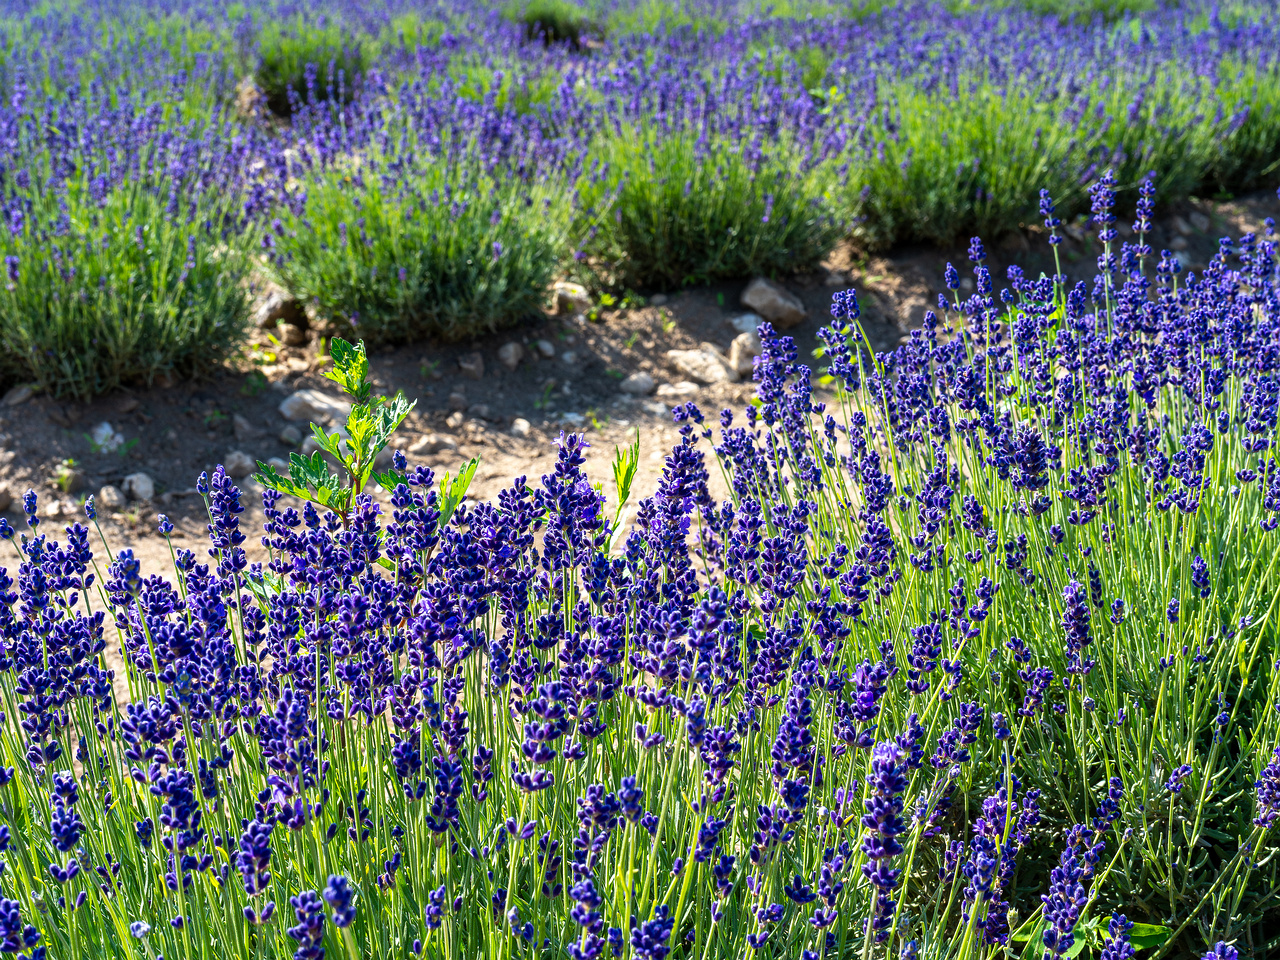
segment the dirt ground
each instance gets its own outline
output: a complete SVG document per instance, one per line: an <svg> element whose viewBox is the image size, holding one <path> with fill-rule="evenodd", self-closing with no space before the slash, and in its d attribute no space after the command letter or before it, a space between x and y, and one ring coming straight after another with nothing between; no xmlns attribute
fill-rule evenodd
<svg viewBox="0 0 1280 960"><path fill-rule="evenodd" d="M739 302L744 282L677 291L650 291L645 306L601 311L597 320L551 314L523 328L462 345L419 344L378 352L370 361L376 384L386 394L401 390L418 404L393 443L407 451L430 433L436 451L410 454L411 463L425 463L439 474L474 456L481 460L470 496L488 500L520 474L534 482L554 464L554 439L563 431L584 431L591 445L586 471L611 494L613 449L639 436L642 456L631 502L653 492L666 453L679 436L670 420L671 405L693 399L710 418L727 406L739 411L754 392L750 382L694 386L668 364L667 351L712 343L726 351L737 332L730 320L746 312ZM129 547L142 559L144 573L167 572L170 549L155 531L158 513L173 520L175 545L199 549L208 520L194 478L237 450L256 460L286 457L297 446L279 409L281 401L301 387L337 394L320 374L315 338L301 347L280 347L259 331L247 355L203 381L114 393L83 405L37 395L15 405L0 405L0 503L12 497L5 515L16 528L25 529L20 496L30 488L40 495L43 532L55 531L82 514L83 499L140 471L154 480L155 497L99 514L112 552ZM846 247L815 273L785 281L808 309L807 319L785 332L796 338L803 358L811 354L834 292L853 286L862 301L865 328L875 350L890 350L936 301L947 259L969 276L965 250L906 249L868 258ZM1280 218L1276 194L1266 191L1230 202L1188 204L1161 217L1153 247L1172 246L1189 269L1199 269L1217 249L1217 237L1261 230L1264 216ZM1032 229L1009 238L989 251L997 284L1015 261L1033 276L1054 267L1042 232ZM1067 238L1060 249L1067 275L1089 278L1098 249L1093 239ZM262 516L256 485L247 479L243 524L252 558L260 553L255 532ZM625 376L648 372L659 387L655 395L635 398L619 389ZM114 453L97 449L91 434L104 421L124 442ZM522 345L524 358L513 371L501 364L498 351L511 341ZM672 396L670 385L683 384L684 395Z"/></svg>

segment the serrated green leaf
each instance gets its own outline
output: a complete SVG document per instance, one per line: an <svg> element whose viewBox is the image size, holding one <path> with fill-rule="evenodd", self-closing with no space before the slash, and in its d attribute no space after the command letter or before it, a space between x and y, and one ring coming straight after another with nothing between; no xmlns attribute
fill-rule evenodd
<svg viewBox="0 0 1280 960"><path fill-rule="evenodd" d="M394 471L385 471L380 473L372 473L370 479L389 492L394 492L397 486L407 483L406 477Z"/></svg>

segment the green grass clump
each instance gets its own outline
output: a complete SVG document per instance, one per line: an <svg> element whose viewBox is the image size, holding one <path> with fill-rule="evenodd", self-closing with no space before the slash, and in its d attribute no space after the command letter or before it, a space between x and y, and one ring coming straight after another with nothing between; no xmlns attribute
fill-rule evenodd
<svg viewBox="0 0 1280 960"><path fill-rule="evenodd" d="M569 0L526 0L526 2L508 4L503 12L507 19L523 25L530 39L542 38L548 43L567 43L576 48L581 47L583 38L591 30L591 20L587 10Z"/></svg>
<svg viewBox="0 0 1280 960"><path fill-rule="evenodd" d="M455 340L510 326L538 310L566 248L569 211L559 192L544 184L527 184L503 172L489 173L459 154L426 158L398 176L394 185L330 168L308 181L305 211L287 217L275 239L275 267L285 285L298 297L315 304L336 332L357 336L371 344L400 343L431 337Z"/></svg>
<svg viewBox="0 0 1280 960"><path fill-rule="evenodd" d="M311 25L299 19L284 23L269 22L263 25L259 37L256 82L263 92L270 110L278 116L289 116L294 108L291 93L302 103L313 97L319 101L334 99L350 100L364 71L366 58L363 41L333 22ZM314 72L309 82L309 70Z"/></svg>
<svg viewBox="0 0 1280 960"><path fill-rule="evenodd" d="M751 156L752 144L715 141L700 145L693 133L662 137L651 131L629 129L600 143L598 154L615 179L581 186L586 210L606 207L610 189L616 193L587 250L619 284L665 288L754 275L780 275L815 265L831 250L845 231L830 189L835 175L829 166L808 167L801 151L784 142L771 147L768 154Z"/></svg>
<svg viewBox="0 0 1280 960"><path fill-rule="evenodd" d="M158 194L129 184L96 201L85 190L71 189L62 197L45 195L43 205L28 213L17 230L0 230L0 251L5 267L0 290L0 383L32 382L56 396L87 398L126 384L149 384L161 374L191 375L227 357L242 341L249 309L241 282L246 262L236 241L224 242L218 212L204 209L200 218L175 216Z"/></svg>

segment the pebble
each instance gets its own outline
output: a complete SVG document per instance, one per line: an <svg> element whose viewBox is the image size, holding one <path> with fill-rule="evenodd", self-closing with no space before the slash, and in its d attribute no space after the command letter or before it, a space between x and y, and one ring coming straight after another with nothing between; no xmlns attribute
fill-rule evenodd
<svg viewBox="0 0 1280 960"><path fill-rule="evenodd" d="M667 304L669 299L666 294L658 293L651 296L648 300L649 305L655 307L659 307Z"/></svg>
<svg viewBox="0 0 1280 960"><path fill-rule="evenodd" d="M509 371L513 371L517 369L524 356L524 347L519 343L512 341L503 345L497 352L498 359L502 366Z"/></svg>
<svg viewBox="0 0 1280 960"><path fill-rule="evenodd" d="M448 406L451 411L459 411L466 410L469 405L466 394L458 390L450 392L447 402Z"/></svg>
<svg viewBox="0 0 1280 960"><path fill-rule="evenodd" d="M233 415L233 430L236 440L243 442L250 439L260 436L262 431L255 426L246 418L240 414Z"/></svg>
<svg viewBox="0 0 1280 960"><path fill-rule="evenodd" d="M308 332L304 327L291 323L278 322L276 326L278 338L284 344L290 346L304 346L308 341Z"/></svg>
<svg viewBox="0 0 1280 960"><path fill-rule="evenodd" d="M290 425L286 425L281 431L279 435L280 442L290 447L296 447L302 442L302 433L296 426Z"/></svg>
<svg viewBox="0 0 1280 960"><path fill-rule="evenodd" d="M539 339L535 341L535 346L538 351L544 358L549 359L554 357L556 352L555 346L551 341L544 339Z"/></svg>
<svg viewBox="0 0 1280 960"><path fill-rule="evenodd" d="M1207 232L1211 226L1211 221L1209 217L1199 210L1190 212L1189 217L1191 225L1197 230L1201 232Z"/></svg>
<svg viewBox="0 0 1280 960"><path fill-rule="evenodd" d="M279 405L279 411L286 420L295 420L318 421L328 419L344 422L351 411L351 404L344 400L324 394L319 391L310 389L302 389L294 392Z"/></svg>
<svg viewBox="0 0 1280 960"><path fill-rule="evenodd" d="M34 392L33 388L29 385L20 385L12 388L5 394L2 401L3 405L11 407L20 405L28 400L33 396Z"/></svg>
<svg viewBox="0 0 1280 960"><path fill-rule="evenodd" d="M1175 216L1172 221L1173 226L1176 231L1184 236L1190 235L1193 231L1191 224L1187 220L1180 216Z"/></svg>
<svg viewBox="0 0 1280 960"><path fill-rule="evenodd" d="M659 385L656 392L659 398L678 398L696 395L699 390L698 384L688 381L681 381L674 384L667 383ZM666 411L666 406L659 404ZM646 409L650 409L650 405L646 405Z"/></svg>
<svg viewBox="0 0 1280 960"><path fill-rule="evenodd" d="M446 419L446 425L452 429L458 429L463 423L465 418L462 412L455 410Z"/></svg>
<svg viewBox="0 0 1280 960"><path fill-rule="evenodd" d="M656 385L654 379L649 373L642 371L637 371L625 378L618 387L625 394L636 396L646 396L653 393Z"/></svg>
<svg viewBox="0 0 1280 960"><path fill-rule="evenodd" d="M98 452L115 452L124 442L124 437L115 430L110 423L105 421L96 425L90 432L90 440Z"/></svg>
<svg viewBox="0 0 1280 960"><path fill-rule="evenodd" d="M484 363L482 355L477 352L459 358L458 365L460 372L471 379L476 380L482 379L484 375Z"/></svg>
<svg viewBox="0 0 1280 960"><path fill-rule="evenodd" d="M458 445L453 438L429 432L413 443L408 449L409 453L415 455L433 454L445 449L456 450Z"/></svg>
<svg viewBox="0 0 1280 960"><path fill-rule="evenodd" d="M554 285L553 289L558 314L584 314L592 310L592 303L588 292L585 287L577 283L565 282L559 282Z"/></svg>
<svg viewBox="0 0 1280 960"><path fill-rule="evenodd" d="M571 426L577 426L585 423L585 418L583 414L571 411L562 413L559 418L562 423Z"/></svg>
<svg viewBox="0 0 1280 960"><path fill-rule="evenodd" d="M571 351L565 351L560 358L564 364L572 366L577 363L577 356L575 352Z"/></svg>
<svg viewBox="0 0 1280 960"><path fill-rule="evenodd" d="M526 419L517 416L512 423L510 429L512 435L520 437L529 437L532 427L530 422Z"/></svg>
<svg viewBox="0 0 1280 960"><path fill-rule="evenodd" d="M118 511L126 508L128 501L126 496L117 486L109 484L103 486L99 491L95 500L95 506L100 509L105 509L111 511Z"/></svg>
<svg viewBox="0 0 1280 960"><path fill-rule="evenodd" d="M755 331L740 333L731 343L729 353L729 364L736 370L740 377L750 377L753 373L754 368L753 359L762 354L762 345L758 335Z"/></svg>
<svg viewBox="0 0 1280 960"><path fill-rule="evenodd" d="M144 472L136 472L125 477L122 484L124 491L132 500L149 501L155 498L155 484L151 477Z"/></svg>
<svg viewBox="0 0 1280 960"><path fill-rule="evenodd" d="M305 322L305 314L299 302L282 290L276 289L267 295L254 312L253 321L258 328L268 328L276 325L278 321L289 323Z"/></svg>
<svg viewBox="0 0 1280 960"><path fill-rule="evenodd" d="M1186 236L1175 236L1169 243L1169 248L1174 251L1184 251L1188 250L1190 245Z"/></svg>
<svg viewBox="0 0 1280 960"><path fill-rule="evenodd" d="M0 488L0 513L7 511L11 505L13 501L12 495L8 489L4 488Z"/></svg>
<svg viewBox="0 0 1280 960"><path fill-rule="evenodd" d="M234 479L242 479L252 474L256 467L255 462L252 457L240 450L231 450L225 457L223 465L227 475Z"/></svg>
<svg viewBox="0 0 1280 960"><path fill-rule="evenodd" d="M739 333L755 333L763 320L758 314L752 313L746 313L735 316L729 320L730 325Z"/></svg>
<svg viewBox="0 0 1280 960"><path fill-rule="evenodd" d="M801 300L781 285L765 278L757 277L751 281L743 291L740 298L742 304L772 323L780 327L790 327L799 323L806 317L806 310Z"/></svg>
<svg viewBox="0 0 1280 960"><path fill-rule="evenodd" d="M491 409L487 404L479 403L469 406L466 412L468 416L485 420L493 420Z"/></svg>
<svg viewBox="0 0 1280 960"><path fill-rule="evenodd" d="M723 357L713 345L704 343L698 350L671 350L667 352L667 359L678 371L690 379L705 383L736 382L739 378L738 371L731 366L727 358Z"/></svg>

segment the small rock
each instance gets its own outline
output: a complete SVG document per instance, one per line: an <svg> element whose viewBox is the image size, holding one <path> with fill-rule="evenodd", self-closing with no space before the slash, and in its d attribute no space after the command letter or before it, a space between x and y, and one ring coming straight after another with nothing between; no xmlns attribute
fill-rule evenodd
<svg viewBox="0 0 1280 960"><path fill-rule="evenodd" d="M448 406L451 411L464 411L470 405L465 394L456 390L451 392L448 398Z"/></svg>
<svg viewBox="0 0 1280 960"><path fill-rule="evenodd" d="M452 429L457 429L462 425L465 419L464 414L460 411L455 411L446 418L446 425Z"/></svg>
<svg viewBox="0 0 1280 960"><path fill-rule="evenodd" d="M494 419L490 408L487 404L479 403L469 406L466 412L470 417L488 420Z"/></svg>
<svg viewBox="0 0 1280 960"><path fill-rule="evenodd" d="M144 501L149 501L153 499L155 494L155 487L154 482L150 476L143 472L136 472L125 477L122 484L124 492L133 500Z"/></svg>
<svg viewBox="0 0 1280 960"><path fill-rule="evenodd" d="M295 324L279 322L276 327L279 340L287 346L304 346L308 341L308 333L306 329Z"/></svg>
<svg viewBox="0 0 1280 960"><path fill-rule="evenodd" d="M1175 216L1172 221L1172 225L1176 231L1184 236L1190 235L1193 231L1191 224L1181 216Z"/></svg>
<svg viewBox="0 0 1280 960"><path fill-rule="evenodd" d="M12 495L8 489L4 488L0 488L0 514L8 510L12 503Z"/></svg>
<svg viewBox="0 0 1280 960"><path fill-rule="evenodd" d="M236 440L243 442L247 440L255 438L261 435L262 431L256 427L246 418L242 415L236 413L233 417L233 430Z"/></svg>
<svg viewBox="0 0 1280 960"><path fill-rule="evenodd" d="M58 519L67 514L66 505L63 501L55 500L50 500L44 506L41 512L46 519Z"/></svg>
<svg viewBox="0 0 1280 960"><path fill-rule="evenodd" d="M518 417L513 420L510 429L511 434L520 437L529 437L532 428L530 422L526 419Z"/></svg>
<svg viewBox="0 0 1280 960"><path fill-rule="evenodd" d="M674 384L662 384L657 387L656 395L660 398L676 398L692 396L697 394L699 390L698 384L688 381L682 381Z"/></svg>
<svg viewBox="0 0 1280 960"><path fill-rule="evenodd" d="M289 447L296 447L302 442L302 433L296 426L288 425L281 430L279 437L280 442Z"/></svg>
<svg viewBox="0 0 1280 960"><path fill-rule="evenodd" d="M553 288L558 315L587 314L592 308L592 302L586 288L579 284L568 282L558 282Z"/></svg>
<svg viewBox="0 0 1280 960"><path fill-rule="evenodd" d="M734 382L739 379L739 374L722 355L709 344L703 344L699 350L671 350L667 352L668 361L678 370L690 379L703 383Z"/></svg>
<svg viewBox="0 0 1280 960"><path fill-rule="evenodd" d="M301 420L316 421L330 418L344 423L351 410L351 404L338 398L332 397L313 389L303 389L294 392L280 404L279 411L286 420Z"/></svg>
<svg viewBox="0 0 1280 960"><path fill-rule="evenodd" d="M293 388L287 379L281 379L273 380L270 385L270 389L275 392L283 394L290 394ZM279 372L279 367L274 367L273 370Z"/></svg>
<svg viewBox="0 0 1280 960"><path fill-rule="evenodd" d="M6 393L0 402L5 406L13 407L21 404L32 398L34 391L30 385L20 385L12 388Z"/></svg>
<svg viewBox="0 0 1280 960"><path fill-rule="evenodd" d="M730 325L739 333L755 333L763 320L758 314L752 313L745 313L734 317L729 320Z"/></svg>
<svg viewBox="0 0 1280 960"><path fill-rule="evenodd" d="M97 508L112 511L124 510L128 502L127 497L117 486L109 484L103 486L98 493L94 503Z"/></svg>
<svg viewBox="0 0 1280 960"><path fill-rule="evenodd" d="M104 421L93 428L90 433L91 442L97 452L115 452L124 442L124 437L115 430L110 423Z"/></svg>
<svg viewBox="0 0 1280 960"><path fill-rule="evenodd" d="M274 456L265 461L266 465L273 468L279 473L287 476L289 469L289 463L282 458Z"/></svg>
<svg viewBox="0 0 1280 960"><path fill-rule="evenodd" d="M738 372L740 377L750 377L753 372L753 359L762 354L762 347L760 339L756 332L746 332L738 335L731 343L729 354L729 365Z"/></svg>
<svg viewBox="0 0 1280 960"><path fill-rule="evenodd" d="M1078 242L1083 242L1086 237L1086 233L1082 224L1076 220L1068 223L1064 223L1062 226L1063 231L1074 240Z"/></svg>
<svg viewBox="0 0 1280 960"><path fill-rule="evenodd" d="M137 409L139 405L139 400L135 397L126 397L118 406L116 411L122 415L130 413Z"/></svg>
<svg viewBox="0 0 1280 960"><path fill-rule="evenodd" d="M560 358L562 363L571 366L577 363L577 356L575 352L571 351L565 351Z"/></svg>
<svg viewBox="0 0 1280 960"><path fill-rule="evenodd" d="M644 408L648 413L659 416L665 416L669 415L671 411L668 405L660 400L655 400L644 403ZM671 385L662 385L666 387Z"/></svg>
<svg viewBox="0 0 1280 960"><path fill-rule="evenodd" d="M585 416L581 413L569 411L561 414L559 419L562 423L569 426L579 426L585 422Z"/></svg>
<svg viewBox="0 0 1280 960"><path fill-rule="evenodd" d="M484 375L484 364L482 355L477 352L459 358L458 365L460 372L471 379L476 380L482 379Z"/></svg>
<svg viewBox="0 0 1280 960"><path fill-rule="evenodd" d="M277 288L269 292L253 313L253 322L259 328L271 328L282 322L305 328L307 324L306 314L299 302L284 291Z"/></svg>
<svg viewBox="0 0 1280 960"><path fill-rule="evenodd" d="M969 277L963 277L960 282L960 291L967 293L972 293L975 289L975 284L973 278Z"/></svg>
<svg viewBox="0 0 1280 960"><path fill-rule="evenodd" d="M1211 228L1211 221L1209 217L1202 212L1197 210L1190 213L1188 218L1191 224L1197 231L1206 232Z"/></svg>
<svg viewBox="0 0 1280 960"><path fill-rule="evenodd" d="M802 302L793 294L780 285L764 278L756 278L750 282L741 295L741 303L772 323L783 328L794 326L802 321L807 314Z"/></svg>
<svg viewBox="0 0 1280 960"><path fill-rule="evenodd" d="M646 372L638 371L628 376L621 382L619 389L624 393L635 396L646 396L653 393L656 384L653 377Z"/></svg>
<svg viewBox="0 0 1280 960"><path fill-rule="evenodd" d="M658 293L651 296L648 301L649 305L656 307L665 306L668 302L668 298L666 294Z"/></svg>
<svg viewBox="0 0 1280 960"><path fill-rule="evenodd" d="M433 454L445 449L456 450L458 445L453 438L432 433L427 433L409 447L409 453L414 455Z"/></svg>
<svg viewBox="0 0 1280 960"><path fill-rule="evenodd" d="M223 464L226 474L234 479L242 479L252 474L255 469L255 462L249 455L239 450L232 450L226 456Z"/></svg>
<svg viewBox="0 0 1280 960"><path fill-rule="evenodd" d="M1169 243L1169 248L1174 251L1184 251L1188 250L1190 245L1186 236L1175 236Z"/></svg>
<svg viewBox="0 0 1280 960"><path fill-rule="evenodd" d="M502 366L509 371L513 371L517 369L524 356L524 347L519 343L512 341L503 345L497 352L498 359Z"/></svg>
<svg viewBox="0 0 1280 960"><path fill-rule="evenodd" d="M540 354L547 359L554 358L556 351L555 345L551 341L544 339L539 339L535 342L535 346Z"/></svg>

